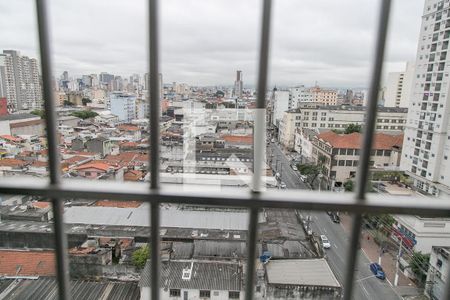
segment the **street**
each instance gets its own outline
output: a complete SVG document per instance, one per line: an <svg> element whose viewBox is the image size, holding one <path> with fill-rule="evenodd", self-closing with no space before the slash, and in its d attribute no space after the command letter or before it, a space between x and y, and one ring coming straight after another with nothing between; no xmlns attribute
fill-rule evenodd
<svg viewBox="0 0 450 300"><path fill-rule="evenodd" d="M347 250L349 243L349 237L340 224L333 223L328 215L324 212L310 212L311 216L311 226L314 234L318 236L322 234L326 235L331 243L332 247L326 251L326 256L330 266L341 285L344 284L346 257ZM360 250L359 254L355 279L353 298L357 300L363 299L376 300L391 300L400 299L386 280L382 281L374 277L373 273L370 272L369 267L370 261ZM290 165L290 161L276 143L271 143L268 153L273 153L272 162L272 167L276 172L280 173L281 181L285 182L288 189L310 189L307 185L300 180L298 172L295 172Z"/></svg>

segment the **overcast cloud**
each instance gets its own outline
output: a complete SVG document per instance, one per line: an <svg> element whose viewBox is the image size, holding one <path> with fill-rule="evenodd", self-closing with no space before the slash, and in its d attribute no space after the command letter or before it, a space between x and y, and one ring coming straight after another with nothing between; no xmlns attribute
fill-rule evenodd
<svg viewBox="0 0 450 300"><path fill-rule="evenodd" d="M312 85L317 81L320 85L334 87L367 87L374 45L379 0L274 0L270 74L270 85L284 86L301 84ZM256 81L261 5L261 0L161 0L160 4L161 20L161 69L165 83L184 82L195 85L233 84L236 69L243 70L245 85L254 85ZM51 18L54 58L54 72L58 76L66 69L70 75L97 73L104 71L127 76L133 73L145 73L147 68L146 57L146 0L79 0L75 1L51 0ZM424 0L395 0L393 8L385 69L389 71L401 71L406 61L415 61L416 51ZM32 0L0 1L0 49L16 49L31 57L38 57L34 5Z"/></svg>

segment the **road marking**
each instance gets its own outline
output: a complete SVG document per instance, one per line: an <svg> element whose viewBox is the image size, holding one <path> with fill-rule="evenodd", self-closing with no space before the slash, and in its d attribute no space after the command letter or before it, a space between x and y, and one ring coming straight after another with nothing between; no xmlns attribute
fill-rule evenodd
<svg viewBox="0 0 450 300"><path fill-rule="evenodd" d="M361 287L362 287L363 291L366 296L366 299L371 299L371 298L367 290L364 285L360 282L359 283Z"/></svg>
<svg viewBox="0 0 450 300"><path fill-rule="evenodd" d="M357 280L357 282L358 282L371 278L375 277L375 275L372 275L365 277Z"/></svg>
<svg viewBox="0 0 450 300"><path fill-rule="evenodd" d="M327 232L325 228L324 227L323 229L326 234Z"/></svg>
<svg viewBox="0 0 450 300"><path fill-rule="evenodd" d="M338 248L336 244L332 245L337 249Z"/></svg>

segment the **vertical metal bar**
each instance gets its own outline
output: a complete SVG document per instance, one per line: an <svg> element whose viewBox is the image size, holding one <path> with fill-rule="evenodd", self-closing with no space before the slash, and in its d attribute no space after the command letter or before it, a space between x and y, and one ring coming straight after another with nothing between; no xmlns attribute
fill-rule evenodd
<svg viewBox="0 0 450 300"><path fill-rule="evenodd" d="M355 196L358 201L365 201L366 186L369 174L369 167L370 157L375 129L375 125L377 110L377 104L379 88L382 71L389 17L391 4L391 0L382 0L379 16L377 36L375 47L375 59L373 63L369 94L369 100L367 110L367 119L364 128L364 133L362 143L362 149L357 177L357 188ZM360 214L357 214L353 217L350 247L347 257L346 273L344 289L344 300L350 300L352 297L354 278L354 270L358 259L357 255L361 229L362 218Z"/></svg>
<svg viewBox="0 0 450 300"><path fill-rule="evenodd" d="M246 273L245 298L247 300L252 300L254 292L255 269L256 251L257 234L258 216L258 208L251 208L250 211L248 236L247 240L248 250L248 256Z"/></svg>
<svg viewBox="0 0 450 300"><path fill-rule="evenodd" d="M51 61L47 7L45 0L36 0L36 8L38 28L41 65L41 69L43 82L43 91L44 99L46 128L48 145L48 157L50 185L58 185L60 181L60 171L59 152L56 128L56 120L55 103L52 90ZM58 198L51 199L54 218L54 227L56 254L58 293L59 299L70 299L69 274L67 260L67 239L64 231L63 212L63 207L62 203Z"/></svg>
<svg viewBox="0 0 450 300"><path fill-rule="evenodd" d="M253 167L253 191L260 191L261 187L261 172L264 161L264 154L265 144L263 142L265 131L265 117L266 97L268 70L269 51L270 41L270 32L271 12L272 0L264 0L263 5L261 34L259 60L259 69L258 78L257 97L254 130L253 148L254 152Z"/></svg>
<svg viewBox="0 0 450 300"><path fill-rule="evenodd" d="M264 152L265 144L263 142L265 131L265 114L267 82L270 38L270 28L272 0L264 0L263 2L261 34L259 60L258 86L257 91L257 97L253 145L254 152L253 167L253 189L254 197L257 197L262 188L261 179L261 173L264 162ZM253 299L254 291L256 250L258 219L258 208L253 207L250 210L248 236L248 254L246 276L245 299L249 300Z"/></svg>
<svg viewBox="0 0 450 300"><path fill-rule="evenodd" d="M156 192L159 188L160 183L159 180L159 132L160 108L159 75L159 64L158 18L158 0L149 0L148 24L149 28L149 83L150 91L149 95L150 107L149 125L150 139L149 167L150 173L150 188ZM160 254L159 248L160 244L159 234L160 218L159 202L151 202L151 217L151 298L155 300L159 300Z"/></svg>

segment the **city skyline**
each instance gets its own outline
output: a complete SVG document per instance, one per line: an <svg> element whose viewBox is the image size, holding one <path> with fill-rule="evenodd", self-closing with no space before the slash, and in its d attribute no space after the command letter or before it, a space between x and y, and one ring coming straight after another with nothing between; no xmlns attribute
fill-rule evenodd
<svg viewBox="0 0 450 300"><path fill-rule="evenodd" d="M349 1L345 3L307 3L302 5L293 1L274 2L274 14L272 30L271 67L269 85L313 85L316 80L323 86L340 87L367 87L369 79L375 28L377 3ZM165 76L165 82L184 82L191 85L211 86L233 84L234 70L242 70L245 75L244 86L256 86L259 34L260 4L257 0L230 4L224 1L218 1L213 4L189 2L180 5L176 0L168 0L161 4L161 71ZM142 0L131 7L122 6L119 1L89 3L89 11L80 11L83 5L50 1L50 12L52 27L55 77L65 70L80 75L105 71L116 74L146 73L146 27L145 4ZM394 2L389 41L395 41L395 46L388 46L385 71L399 71L407 61L415 60L423 1L411 3L403 0ZM7 6L0 3L0 7L6 14L0 23L5 30L0 33L3 49L18 49L25 55L38 58L37 42L33 32L36 28L33 2L19 1ZM285 18L284 11L297 11L293 18ZM342 42L342 31L346 32L346 40ZM102 11L100 19L95 13ZM20 20L20 26L16 26L17 22L12 20ZM102 26L97 26L98 22L104 22Z"/></svg>

